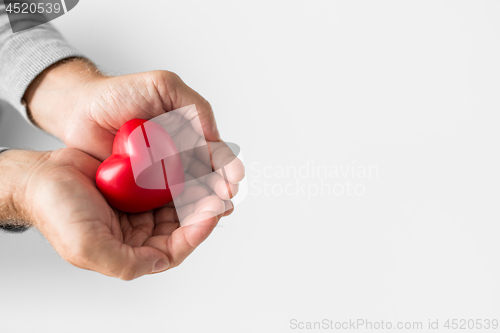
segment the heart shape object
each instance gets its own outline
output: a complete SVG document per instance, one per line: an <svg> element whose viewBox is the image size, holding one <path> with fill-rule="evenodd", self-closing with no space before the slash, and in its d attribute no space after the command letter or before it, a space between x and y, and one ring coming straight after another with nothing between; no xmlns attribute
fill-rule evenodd
<svg viewBox="0 0 500 333"><path fill-rule="evenodd" d="M133 213L143 212L162 206L176 198L184 189L184 171L179 153L172 139L165 129L154 122L141 119L134 119L125 123L119 130L114 138L112 155L104 161L99 167L96 174L96 183L98 188L110 205L124 212Z"/></svg>

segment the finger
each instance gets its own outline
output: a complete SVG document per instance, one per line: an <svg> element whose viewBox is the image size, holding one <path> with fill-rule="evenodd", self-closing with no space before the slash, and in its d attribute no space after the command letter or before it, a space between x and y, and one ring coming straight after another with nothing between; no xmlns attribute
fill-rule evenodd
<svg viewBox="0 0 500 333"><path fill-rule="evenodd" d="M188 185L184 190L180 196L174 199L176 209L184 206L193 203L201 199L210 195L210 192L205 188L201 186L190 186Z"/></svg>
<svg viewBox="0 0 500 333"><path fill-rule="evenodd" d="M223 200L228 200L234 197L238 192L239 188L239 184L233 184L227 181L223 178L217 173L212 173L206 177L206 181L208 186Z"/></svg>
<svg viewBox="0 0 500 333"><path fill-rule="evenodd" d="M182 116L182 112L167 112L156 117L151 120L161 126L173 137L178 136L179 132L186 128L191 128L189 120Z"/></svg>
<svg viewBox="0 0 500 333"><path fill-rule="evenodd" d="M224 201L225 205L225 211L223 216L229 216L234 210L234 206L231 200L226 200Z"/></svg>
<svg viewBox="0 0 500 333"><path fill-rule="evenodd" d="M175 136L171 134L178 150L178 151L183 153L180 155L186 155L191 157L197 149L197 147L204 147L206 144L203 134L201 135L193 130L192 126L184 126Z"/></svg>
<svg viewBox="0 0 500 333"><path fill-rule="evenodd" d="M211 171L209 167L197 160L193 160L188 169L189 174L193 177L199 182L206 185L210 189L216 193L219 197L225 200L229 200L237 194L240 185L230 183L223 178L220 174Z"/></svg>
<svg viewBox="0 0 500 333"><path fill-rule="evenodd" d="M154 236L163 235L171 235L173 231L179 227L179 217L175 207L163 207L156 210L154 214L155 223L155 227L153 233Z"/></svg>
<svg viewBox="0 0 500 333"><path fill-rule="evenodd" d="M225 205L223 201L219 197L215 195L211 195L200 200L194 204L194 210L193 214L196 214L200 216L206 216L200 213L208 212L212 212L219 216L225 212ZM192 224L199 222L191 215L189 222ZM189 225L187 221L187 217L181 220L181 225Z"/></svg>
<svg viewBox="0 0 500 333"><path fill-rule="evenodd" d="M96 271L106 275L119 278L125 280L132 280L144 275L159 272L165 270L169 267L169 261L168 256L157 249L148 246L132 247L119 241L110 234L102 237L102 233L100 239L96 240L89 240L88 245L80 249L72 263L79 267Z"/></svg>
<svg viewBox="0 0 500 333"><path fill-rule="evenodd" d="M227 144L223 142L207 142L210 155L210 165L206 153L205 155L202 150L195 150L196 157L201 161L210 167L231 183L235 184L241 181L245 175L245 169L243 164L240 159L237 158Z"/></svg>
<svg viewBox="0 0 500 333"><path fill-rule="evenodd" d="M167 205L155 210L154 215L154 219L156 226L157 224L168 223L177 223L180 221L179 220L175 207L172 202Z"/></svg>
<svg viewBox="0 0 500 333"><path fill-rule="evenodd" d="M167 235L167 236L172 234L174 231L180 227L180 224L178 223L161 223L163 224L158 224L155 228L154 232L154 236Z"/></svg>
<svg viewBox="0 0 500 333"><path fill-rule="evenodd" d="M215 212L206 211L199 214L199 223L192 224L178 228L169 236L154 236L147 241L146 245L154 248L166 253L170 261L169 269L177 266L183 262L210 234L218 223L218 219Z"/></svg>
<svg viewBox="0 0 500 333"><path fill-rule="evenodd" d="M191 203L181 207L176 210L178 215L181 226L186 225L186 218L189 217L192 224L200 221L195 220L191 215L196 214L200 215L201 212L210 211L216 213L216 215L222 215L225 211L225 206L222 200L216 195L208 195L193 203Z"/></svg>
<svg viewBox="0 0 500 333"><path fill-rule="evenodd" d="M194 225L201 222L210 217L216 217L218 221L223 216L224 212L225 206L224 202L216 195L212 195L204 198L200 200L194 204L194 211L183 219L180 222L181 227ZM207 215L211 213L213 215Z"/></svg>
<svg viewBox="0 0 500 333"><path fill-rule="evenodd" d="M179 218L180 221L184 220L187 216L193 213L195 209L195 204L193 203L189 204L188 204L177 209L177 211Z"/></svg>
<svg viewBox="0 0 500 333"><path fill-rule="evenodd" d="M214 141L220 141L220 136L211 105L199 94L188 86L176 75L171 75L167 84L167 86L173 87L174 93L167 94L172 102L172 110L191 105L195 105L196 109L192 108L186 116L187 119L194 119L195 117L199 117L199 121L195 121L200 124L202 130L200 135L204 135L207 140ZM196 130L197 125L193 126Z"/></svg>
<svg viewBox="0 0 500 333"><path fill-rule="evenodd" d="M234 184L240 182L244 178L245 174L245 169L243 164L240 159L237 158L229 147L225 143L221 142L216 142L214 143L210 143L211 153L212 151L212 157L213 169L218 173L225 179Z"/></svg>

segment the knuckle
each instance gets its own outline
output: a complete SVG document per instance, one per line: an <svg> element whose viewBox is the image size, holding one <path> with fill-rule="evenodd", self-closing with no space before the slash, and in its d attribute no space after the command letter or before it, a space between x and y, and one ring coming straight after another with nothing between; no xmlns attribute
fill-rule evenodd
<svg viewBox="0 0 500 333"><path fill-rule="evenodd" d="M135 279L139 277L138 270L136 269L138 268L133 265L130 264L123 267L122 266L121 272L116 276L120 279L126 281L130 281Z"/></svg>
<svg viewBox="0 0 500 333"><path fill-rule="evenodd" d="M80 245L76 245L78 246L73 246L65 252L67 253L66 257L66 260L71 264L78 267L83 268L87 268L89 265L89 251L87 247Z"/></svg>
<svg viewBox="0 0 500 333"><path fill-rule="evenodd" d="M182 81L178 75L176 73L164 70L158 70L153 72L153 74L160 80L167 83L174 84Z"/></svg>
<svg viewBox="0 0 500 333"><path fill-rule="evenodd" d="M205 110L209 110L210 111L212 110L212 106L206 99L202 98L202 105Z"/></svg>
<svg viewBox="0 0 500 333"><path fill-rule="evenodd" d="M138 277L136 272L134 270L128 269L126 269L122 271L122 273L117 277L120 279L124 281L131 281L137 278Z"/></svg>

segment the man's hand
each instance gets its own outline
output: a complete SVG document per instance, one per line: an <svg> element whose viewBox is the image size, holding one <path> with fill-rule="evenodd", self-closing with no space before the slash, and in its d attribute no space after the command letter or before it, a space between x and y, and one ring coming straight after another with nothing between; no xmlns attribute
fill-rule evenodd
<svg viewBox="0 0 500 333"><path fill-rule="evenodd" d="M84 153L73 149L62 149L54 152L37 152L14 150L0 154L0 164L3 201L6 206L0 213L0 220L25 221L39 229L63 258L76 266L126 280L134 279L143 275L159 272L179 265L211 232L222 215L224 207L223 201L214 197L202 202L194 202L196 210L180 217L184 226L180 227L178 216L174 208L168 205L157 210L138 214L126 214L111 208L96 188L94 181L96 170L101 162ZM190 224L190 220L196 220L196 224Z"/></svg>
<svg viewBox="0 0 500 333"><path fill-rule="evenodd" d="M221 141L211 106L204 98L185 84L176 74L166 71L157 71L114 77L106 77L100 74L94 65L82 59L64 60L47 69L35 79L26 92L25 99L32 118L37 125L61 139L69 147L81 150L102 161L110 156L115 133L127 121L135 118L150 119L175 109L194 104L197 108L204 135L207 141Z"/></svg>
<svg viewBox="0 0 500 333"><path fill-rule="evenodd" d="M229 215L233 210L230 200L238 190L237 183L244 178L244 165L236 158L228 165L223 162L229 160L230 151L221 140L210 104L181 80L177 75L166 71L157 71L114 77L102 76L94 65L83 59L69 59L58 63L45 70L33 81L24 96L30 116L37 125L59 138L71 149L62 150L48 154L47 160L35 173L27 187L29 214L28 219L35 224L65 259L77 266L128 280L179 265L210 233L223 215ZM201 128L194 129L198 134L203 135L212 150L210 160L190 158L190 165L185 164L189 185L176 201L156 210L139 214L126 214L110 207L95 186L94 177L100 162L110 156L115 134L124 123L134 118L151 119L176 109L195 104ZM218 169L217 165L226 167L213 175L207 175L206 168L211 162Z"/></svg>

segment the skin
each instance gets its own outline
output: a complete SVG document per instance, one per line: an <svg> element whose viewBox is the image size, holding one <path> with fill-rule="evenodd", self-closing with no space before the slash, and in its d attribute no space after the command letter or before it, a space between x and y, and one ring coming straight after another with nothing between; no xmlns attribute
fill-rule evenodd
<svg viewBox="0 0 500 333"><path fill-rule="evenodd" d="M158 71L115 77L104 77L94 66L83 58L60 62L41 73L29 87L24 97L30 116L38 126L59 138L70 148L51 152L39 152L12 150L0 154L0 221L37 227L63 258L75 266L125 280L131 280L147 274L157 273L177 266L209 236L222 216L228 215L233 211L230 198L236 194L238 182L244 177L244 167L238 159L234 159L224 167L225 173L215 173L207 178L206 182L197 182L181 195L176 208L172 203L155 210L137 214L127 214L110 207L95 186L95 174L100 162L110 156L115 132L127 121L135 118L150 119L169 111L192 104L196 105L204 135L212 149L213 163L221 163L228 158L228 151L220 138L210 104L172 72ZM196 173L208 163L193 156L187 177L196 178ZM212 190L214 194L208 195L206 190Z"/></svg>

